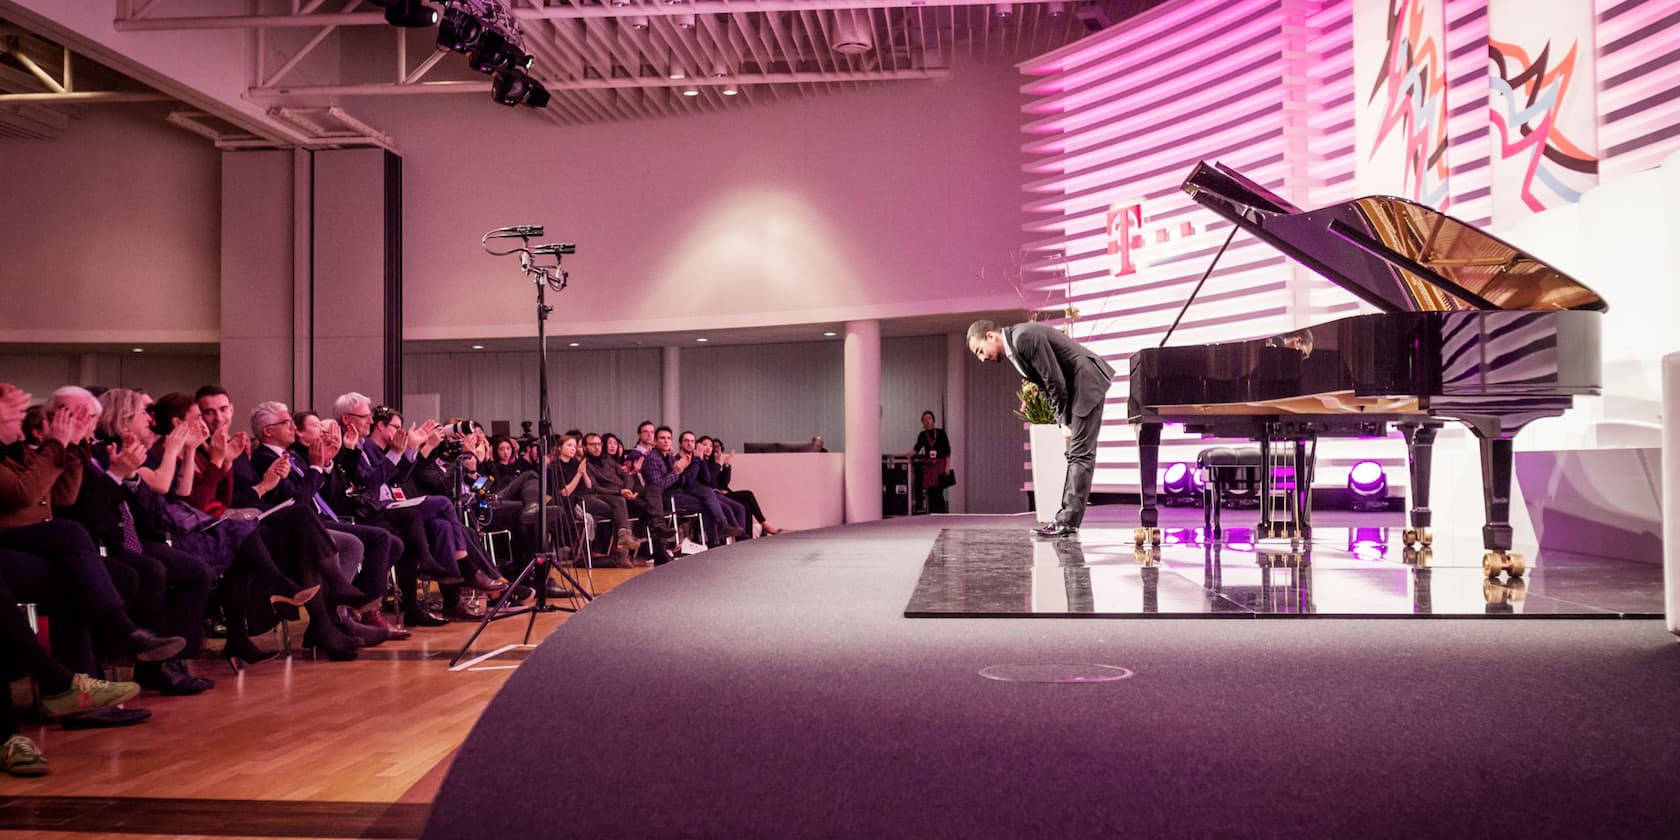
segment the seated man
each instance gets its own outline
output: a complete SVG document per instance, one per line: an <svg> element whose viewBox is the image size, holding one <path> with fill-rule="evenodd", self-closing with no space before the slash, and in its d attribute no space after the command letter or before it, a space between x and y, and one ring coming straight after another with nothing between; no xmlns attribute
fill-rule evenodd
<svg viewBox="0 0 1680 840"><path fill-rule="evenodd" d="M288 503L315 511L339 550L338 591L360 593L360 603L339 603L331 617L341 630L372 645L390 638L408 638L402 628L388 628L379 617L379 605L386 589L391 553L396 538L379 527L342 522L320 494L327 483L337 448L319 437L303 459L289 448L297 441L297 427L286 404L270 401L257 404L250 417L251 436L259 442L249 457L254 483L246 476L236 475L235 504L267 510Z"/></svg>
<svg viewBox="0 0 1680 840"><path fill-rule="evenodd" d="M490 577L482 567L482 552L475 558L471 551L473 541L456 515L452 501L440 496L398 500L392 488L410 479L420 453L420 447L439 428L434 420L406 430L399 410L373 406L361 394L346 394L337 401L345 431L343 446L335 460L366 500L373 505L376 523L381 520L396 527L410 549L424 548L427 553L418 569L436 575L443 594L446 618L474 621L475 617L460 604L460 586L464 579L477 589L493 593L506 588L506 583ZM415 598L411 598L404 622L435 626L436 620L427 620ZM406 597L418 588L400 580ZM411 537L419 537L417 547Z"/></svg>
<svg viewBox="0 0 1680 840"><path fill-rule="evenodd" d="M684 430L679 439L679 449L688 462L679 482L680 495L695 498L721 526L715 542L720 544L730 537L739 538L748 536L746 513L744 506L723 497L717 488L714 475L706 465L706 457L701 455L695 433Z"/></svg>
<svg viewBox="0 0 1680 840"><path fill-rule="evenodd" d="M650 552L655 564L662 564L670 559L665 542L675 534L665 520L664 512L651 504L625 482L626 475L619 465L606 457L603 450L603 439L600 434L591 433L585 437L585 463L592 485L586 492L593 498L602 499L609 506L614 526L622 543L630 530L632 520L648 528L651 537Z"/></svg>

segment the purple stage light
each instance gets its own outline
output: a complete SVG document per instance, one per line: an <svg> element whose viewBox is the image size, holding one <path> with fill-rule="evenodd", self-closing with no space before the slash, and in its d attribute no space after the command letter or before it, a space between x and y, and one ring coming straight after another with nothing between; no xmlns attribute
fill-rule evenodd
<svg viewBox="0 0 1680 840"><path fill-rule="evenodd" d="M1349 493L1350 508L1354 510L1379 510L1387 507L1387 484L1386 475L1378 461L1364 460L1355 464L1350 471L1347 484Z"/></svg>
<svg viewBox="0 0 1680 840"><path fill-rule="evenodd" d="M1368 495L1386 488L1386 475L1377 461L1365 460L1354 465L1349 474L1349 486L1356 491Z"/></svg>
<svg viewBox="0 0 1680 840"><path fill-rule="evenodd" d="M1164 491L1162 504L1186 506L1197 504L1200 495L1195 482L1195 470L1192 464L1176 462L1169 465L1164 472L1162 486Z"/></svg>

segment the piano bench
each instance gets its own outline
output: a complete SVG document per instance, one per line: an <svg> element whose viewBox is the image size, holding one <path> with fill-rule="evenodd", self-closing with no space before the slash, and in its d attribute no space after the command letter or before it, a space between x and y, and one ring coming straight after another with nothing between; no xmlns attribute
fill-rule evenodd
<svg viewBox="0 0 1680 840"><path fill-rule="evenodd" d="M1222 532L1220 521L1220 510L1222 506L1243 507L1259 504L1261 456L1259 446L1243 447L1220 446L1201 450L1197 457L1197 467L1202 470L1206 480L1203 489L1204 525L1210 536L1219 536Z"/></svg>

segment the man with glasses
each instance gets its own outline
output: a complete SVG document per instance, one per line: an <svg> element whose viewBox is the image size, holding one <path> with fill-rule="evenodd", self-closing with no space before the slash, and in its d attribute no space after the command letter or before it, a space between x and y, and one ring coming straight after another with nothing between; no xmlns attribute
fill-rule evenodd
<svg viewBox="0 0 1680 840"><path fill-rule="evenodd" d="M464 581L474 588L491 595L505 590L508 584L492 574L493 568L456 514L452 500L439 496L423 496L417 499L398 501L392 487L408 480L414 471L422 442L430 440L441 429L433 419L410 429L404 427L400 411L385 406L371 407L369 399L359 394L346 394L334 404L346 428L345 447L338 456L341 467L354 477L353 483L363 489L382 517L397 526L406 543L415 531L413 522L418 520L427 556L417 566L420 571L430 571L440 583L445 605L444 617L460 620L477 620L460 602L460 584ZM406 612L421 624L430 624L416 604ZM350 440L352 428L358 442L352 447ZM413 591L403 582L405 592Z"/></svg>
<svg viewBox="0 0 1680 840"><path fill-rule="evenodd" d="M251 435L259 442L251 456L252 473L261 479L236 489L236 504L266 509L285 502L308 507L319 514L339 553L340 591L354 590L364 595L361 603L345 604L349 613L338 616L345 631L369 643L410 636L406 630L388 627L380 617L379 606L387 587L387 575L395 553L400 553L400 541L382 528L344 522L328 504L322 492L331 487L336 449L320 436L318 420L314 440L302 457L292 448L298 441L298 427L284 402L261 402L251 413Z"/></svg>

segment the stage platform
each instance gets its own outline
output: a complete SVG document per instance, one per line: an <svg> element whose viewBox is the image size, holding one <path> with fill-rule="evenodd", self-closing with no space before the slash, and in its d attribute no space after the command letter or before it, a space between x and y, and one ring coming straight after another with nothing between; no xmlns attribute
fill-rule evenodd
<svg viewBox="0 0 1680 840"><path fill-rule="evenodd" d="M1671 710L1680 691L1680 648L1658 620L1161 620L1154 618L907 618L904 613L936 547L977 534L1025 533L1026 515L920 517L787 534L686 557L628 582L574 615L523 662L484 712L444 781L423 836L971 838L1142 836L1657 836L1680 824L1680 735ZM1156 605L1206 599L1202 584L1164 550ZM1315 547L1312 605L1330 609L1329 564ZM1567 601L1537 575L1514 613L1546 598ZM1382 572L1405 580L1412 570L1392 557ZM1137 580L1142 570L1127 556L1112 565ZM1531 574L1566 570L1539 557ZM1097 518L1120 526L1125 511L1103 511ZM1437 606L1449 599L1439 578L1431 589ZM1481 582L1469 579L1467 600L1482 599ZM1224 553L1225 580L1237 565Z"/></svg>
<svg viewBox="0 0 1680 840"><path fill-rule="evenodd" d="M909 618L1074 616L1251 618L1256 617L1493 617L1660 618L1663 608L1661 565L1571 552L1529 550L1525 575L1488 580L1480 566L1483 549L1478 535L1439 534L1435 545L1422 549L1402 545L1403 514L1320 511L1311 541L1255 540L1255 511L1225 510L1219 538L1209 536L1200 508L1163 509L1163 545L1152 549L1138 548L1133 537L1136 508L1119 506L1095 509L1075 537L1046 541L1030 536L1025 526L944 528L938 534L904 614Z"/></svg>

